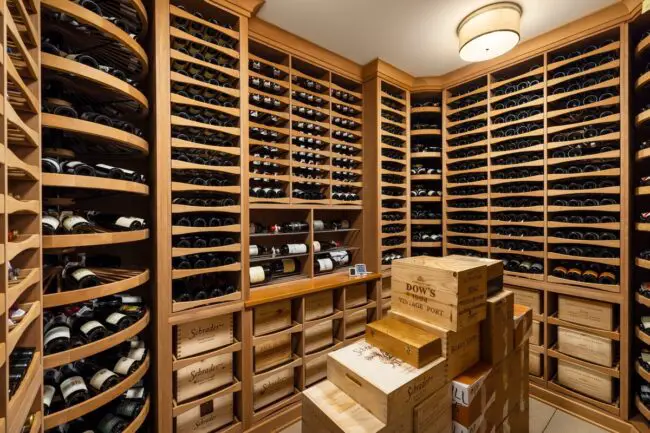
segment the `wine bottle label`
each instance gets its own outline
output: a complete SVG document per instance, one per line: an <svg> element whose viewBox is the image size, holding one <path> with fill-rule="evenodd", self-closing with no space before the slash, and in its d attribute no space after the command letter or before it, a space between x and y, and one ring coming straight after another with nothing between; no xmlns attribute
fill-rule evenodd
<svg viewBox="0 0 650 433"><path fill-rule="evenodd" d="M644 352L642 352L641 355L642 360L647 363L650 363L650 353Z"/></svg>
<svg viewBox="0 0 650 433"><path fill-rule="evenodd" d="M136 361L137 360L127 357L121 357L116 363L113 369L114 372L123 376L129 375L129 370Z"/></svg>
<svg viewBox="0 0 650 433"><path fill-rule="evenodd" d="M305 244L287 244L287 245L289 249L289 254L302 254L307 252L307 245Z"/></svg>
<svg viewBox="0 0 650 433"><path fill-rule="evenodd" d="M52 229L52 231L56 231L60 225L60 221L56 217L48 215L42 217L42 224L46 225Z"/></svg>
<svg viewBox="0 0 650 433"><path fill-rule="evenodd" d="M56 388L50 385L45 385L43 389L43 403L45 407L49 407L56 392Z"/></svg>
<svg viewBox="0 0 650 433"><path fill-rule="evenodd" d="M252 256L257 256L259 253L259 249L257 245L250 245L249 248L249 255Z"/></svg>
<svg viewBox="0 0 650 433"><path fill-rule="evenodd" d="M323 221L321 220L314 220L314 230L318 231L319 230L324 230L324 228L325 226Z"/></svg>
<svg viewBox="0 0 650 433"><path fill-rule="evenodd" d="M100 328L104 328L104 325L99 322L95 320L92 320L87 322L80 327L80 330L83 334L87 335L92 331L95 329Z"/></svg>
<svg viewBox="0 0 650 433"><path fill-rule="evenodd" d="M134 222L134 218L130 217L119 217L115 222L114 224L119 227L128 228L130 228L133 222Z"/></svg>
<svg viewBox="0 0 650 433"><path fill-rule="evenodd" d="M86 164L80 161L65 161L63 165L68 168L73 168L77 167L81 165L85 165Z"/></svg>
<svg viewBox="0 0 650 433"><path fill-rule="evenodd" d="M263 267L259 266L254 266L249 269L249 274L251 283L253 284L263 282L265 278L265 275Z"/></svg>
<svg viewBox="0 0 650 433"><path fill-rule="evenodd" d="M98 424L98 430L102 433L113 433L114 429L122 420L122 419L112 414L108 413L102 418Z"/></svg>
<svg viewBox="0 0 650 433"><path fill-rule="evenodd" d="M59 326L49 330L44 337L44 345L46 345L50 342L56 339L61 338L70 339L70 329L65 326Z"/></svg>
<svg viewBox="0 0 650 433"><path fill-rule="evenodd" d="M117 312L113 312L115 313L111 313L106 319L106 322L113 325L118 325L119 321L126 317L125 315Z"/></svg>
<svg viewBox="0 0 650 433"><path fill-rule="evenodd" d="M127 357L128 358L138 361L142 361L144 359L146 352L146 348L142 347L138 347L133 349L128 352Z"/></svg>
<svg viewBox="0 0 650 433"><path fill-rule="evenodd" d="M316 254L317 253L321 251L321 245L319 241L314 241L313 244L313 250Z"/></svg>
<svg viewBox="0 0 650 433"><path fill-rule="evenodd" d="M88 391L88 390L83 378L79 376L73 376L63 381L60 386L62 395L65 401L69 396L79 391Z"/></svg>
<svg viewBox="0 0 650 433"><path fill-rule="evenodd" d="M333 264L332 260L328 258L323 258L325 259L319 259L317 260L319 264L321 272L322 271L328 271L333 269Z"/></svg>
<svg viewBox="0 0 650 433"><path fill-rule="evenodd" d="M123 304L140 304L143 302L142 297L138 296L130 295L119 294L121 295L117 295L121 298Z"/></svg>
<svg viewBox="0 0 650 433"><path fill-rule="evenodd" d="M283 273L287 274L292 273L296 271L295 262L294 260L288 259L284 259L282 260L283 268Z"/></svg>
<svg viewBox="0 0 650 433"><path fill-rule="evenodd" d="M109 369L103 368L93 375L91 379L90 378L90 383L91 387L97 390L101 390L104 383L108 380L113 377L118 377L115 373Z"/></svg>
<svg viewBox="0 0 650 433"><path fill-rule="evenodd" d="M145 347L145 345L144 341L137 340L137 337L133 337L136 339L129 340L130 344L130 349L134 349L143 348Z"/></svg>
<svg viewBox="0 0 650 433"><path fill-rule="evenodd" d="M145 395L145 391L143 387L139 387L141 388L132 388L126 391L125 395L123 396L127 399L133 399L135 400L144 399Z"/></svg>
<svg viewBox="0 0 650 433"><path fill-rule="evenodd" d="M66 217L63 221L63 226L67 231L71 231L73 230L75 226L85 223L88 224L88 221L84 218L80 216L73 215Z"/></svg>
<svg viewBox="0 0 650 433"><path fill-rule="evenodd" d="M56 169L56 172L59 173L61 172L61 166L58 161L57 161L53 158L43 158L43 162L47 161L48 163L53 165Z"/></svg>
<svg viewBox="0 0 650 433"><path fill-rule="evenodd" d="M79 268L71 273L72 278L73 278L78 282L82 280L84 278L88 276L96 276L96 274L90 270L86 268Z"/></svg>

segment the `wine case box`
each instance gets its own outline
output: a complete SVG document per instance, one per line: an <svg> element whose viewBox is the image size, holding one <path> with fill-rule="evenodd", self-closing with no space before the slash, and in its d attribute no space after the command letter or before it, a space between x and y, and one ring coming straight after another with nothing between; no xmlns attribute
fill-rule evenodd
<svg viewBox="0 0 650 433"><path fill-rule="evenodd" d="M189 365L178 370L175 374L175 378L176 400L180 403L210 392L215 390L222 386L232 383L233 379L233 353L226 353L228 354L217 355Z"/></svg>
<svg viewBox="0 0 650 433"><path fill-rule="evenodd" d="M529 356L529 374L539 377L541 377L543 373L543 356L541 353L530 351Z"/></svg>
<svg viewBox="0 0 650 433"><path fill-rule="evenodd" d="M613 340L572 329L560 326L558 326L558 351L567 355L593 363L607 367L612 367L615 359L615 349Z"/></svg>
<svg viewBox="0 0 650 433"><path fill-rule="evenodd" d="M486 295L487 269L485 265L455 257L445 257L439 258L421 256L397 260L392 263L392 310L439 327L455 331L476 324L485 319L486 313Z"/></svg>
<svg viewBox="0 0 650 433"><path fill-rule="evenodd" d="M405 417L404 414L413 410L418 404L447 383L447 363L442 357L420 369L415 368L369 344L364 339L328 354L327 369L327 377L334 384L360 404L382 422L392 427L400 426L405 431L412 431L413 417Z"/></svg>
<svg viewBox="0 0 650 433"><path fill-rule="evenodd" d="M533 319L532 318L532 310L528 307L515 303L514 308L513 324L514 328L514 337L513 348L517 348L526 340L530 337Z"/></svg>
<svg viewBox="0 0 650 433"><path fill-rule="evenodd" d="M400 359L417 368L420 368L436 359L442 355L442 342L439 336L433 334L414 326L391 317L387 317L378 321L373 322L367 325L366 330L366 341L370 344Z"/></svg>
<svg viewBox="0 0 650 433"><path fill-rule="evenodd" d="M354 308L359 306L364 305L368 302L366 284L362 284L349 285L345 289L345 308L347 309Z"/></svg>
<svg viewBox="0 0 650 433"><path fill-rule="evenodd" d="M220 348L233 343L234 339L233 334L233 314L226 314L224 315L211 317L197 321L184 323L176 326L176 333L175 356L180 359Z"/></svg>
<svg viewBox="0 0 650 433"><path fill-rule="evenodd" d="M543 309L542 308L542 292L536 290L532 290L520 288L516 288L509 286L505 289L514 293L514 300L515 304L523 305L531 309L533 314L542 314Z"/></svg>
<svg viewBox="0 0 650 433"><path fill-rule="evenodd" d="M309 295L304 297L305 305L304 321L309 321L314 320L334 314L334 299L333 301L334 292L330 290L326 290Z"/></svg>
<svg viewBox="0 0 650 433"><path fill-rule="evenodd" d="M480 425L487 407L491 404L495 397L495 392L493 382L492 367L488 364L484 362L480 362L467 370L462 374L458 376L451 382L453 402L452 413L456 431L470 432L474 432Z"/></svg>
<svg viewBox="0 0 650 433"><path fill-rule="evenodd" d="M558 318L565 321L598 329L609 331L614 330L614 305L609 303L578 298L562 295L558 295Z"/></svg>
<svg viewBox="0 0 650 433"><path fill-rule="evenodd" d="M259 380L254 377L253 392L253 409L258 410L293 394L295 387L294 382L294 367L282 369L269 376Z"/></svg>
<svg viewBox="0 0 650 433"><path fill-rule="evenodd" d="M396 312L391 310L389 316L405 322L432 333L440 337L442 341L442 356L448 361L447 374L447 380L451 380L478 362L480 358L480 326L478 324L465 328L458 332L451 331L434 326L424 322Z"/></svg>
<svg viewBox="0 0 650 433"><path fill-rule="evenodd" d="M202 404L198 405L179 415L175 419L176 433L207 433L216 431L220 428L234 421L233 402L233 394L226 394Z"/></svg>
<svg viewBox="0 0 650 433"><path fill-rule="evenodd" d="M254 347L254 369L255 373L258 373L280 365L290 361L292 357L292 334L283 334L264 341Z"/></svg>
<svg viewBox="0 0 650 433"><path fill-rule="evenodd" d="M543 325L541 321L532 320L531 335L529 341L531 345L536 345L541 346L543 343L543 333L542 329Z"/></svg>
<svg viewBox="0 0 650 433"><path fill-rule="evenodd" d="M358 335L364 333L367 321L367 309L363 309L358 311L349 313L347 311L345 314L345 319L346 323L345 330L345 338L350 338Z"/></svg>
<svg viewBox="0 0 650 433"><path fill-rule="evenodd" d="M438 390L416 406L413 412L413 433L429 433L450 432L452 427L452 395L451 384L447 383Z"/></svg>
<svg viewBox="0 0 650 433"><path fill-rule="evenodd" d="M557 380L559 384L587 396L610 404L614 402L615 398L615 386L614 379L608 375L587 370L579 366L559 360L558 359L557 374Z"/></svg>
<svg viewBox="0 0 650 433"><path fill-rule="evenodd" d="M292 325L292 315L291 300L283 300L261 305L254 307L253 316L254 336L259 336L264 335L285 329Z"/></svg>
<svg viewBox="0 0 650 433"><path fill-rule="evenodd" d="M327 353L310 361L305 364L305 382L306 386L310 386L323 379L327 378Z"/></svg>
<svg viewBox="0 0 650 433"><path fill-rule="evenodd" d="M334 330L333 325L333 321L329 320L307 328L304 331L304 340L305 338L304 348L305 354L309 354L324 348L333 344L334 342L333 334Z"/></svg>
<svg viewBox="0 0 650 433"><path fill-rule="evenodd" d="M487 311L485 320L481 322L481 356L482 360L492 365L496 364L505 358L513 349L513 340L514 324L513 320L514 312L514 296L512 292L504 290L495 294L487 299L486 307Z"/></svg>
<svg viewBox="0 0 650 433"><path fill-rule="evenodd" d="M487 267L486 271L487 285L487 296L491 296L499 292L503 289L503 274L504 270L503 265L503 261L495 259L476 257L454 255L450 255L446 257L458 258L469 261L473 261L479 264L483 264Z"/></svg>

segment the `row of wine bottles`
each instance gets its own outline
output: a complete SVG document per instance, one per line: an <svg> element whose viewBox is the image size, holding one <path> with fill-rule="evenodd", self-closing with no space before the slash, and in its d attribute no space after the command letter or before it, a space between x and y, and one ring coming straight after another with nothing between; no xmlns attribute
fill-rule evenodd
<svg viewBox="0 0 650 433"><path fill-rule="evenodd" d="M83 176L88 176L124 180L141 183L146 183L144 175L138 173L132 170L117 167L102 163L92 165L76 160L67 160L51 157L43 157L41 163L43 173L67 174Z"/></svg>
<svg viewBox="0 0 650 433"><path fill-rule="evenodd" d="M250 234L269 234L292 233L307 233L310 225L304 221L292 221L287 223L273 224L268 226L260 223L251 223L250 228ZM329 221L321 220L314 220L313 225L314 231L322 231L343 230L350 229L351 226L349 220L344 219L342 220L333 220Z"/></svg>
<svg viewBox="0 0 650 433"><path fill-rule="evenodd" d="M610 266L605 266L597 263L579 262L561 262L553 267L552 272L553 276L566 279L591 283L606 284L617 284L618 280L618 272L617 268Z"/></svg>
<svg viewBox="0 0 650 433"><path fill-rule="evenodd" d="M82 211L78 210L72 211L59 211L55 209L49 209L43 212L42 221L42 229L44 235L66 234L76 234L93 233L105 231L128 231L141 230L147 228L147 223L143 218L96 211Z"/></svg>
<svg viewBox="0 0 650 433"><path fill-rule="evenodd" d="M223 274L217 273L207 273L174 280L172 286L172 297L175 302L184 302L199 301L209 299L217 298L237 292L235 284L223 278Z"/></svg>

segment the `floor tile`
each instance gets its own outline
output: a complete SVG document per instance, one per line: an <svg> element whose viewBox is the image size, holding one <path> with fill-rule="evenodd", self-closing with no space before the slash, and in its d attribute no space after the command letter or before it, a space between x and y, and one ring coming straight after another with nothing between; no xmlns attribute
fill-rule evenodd
<svg viewBox="0 0 650 433"><path fill-rule="evenodd" d="M529 398L530 411L529 425L530 433L543 433L548 424L556 411L556 409L548 405L533 398Z"/></svg>
<svg viewBox="0 0 650 433"><path fill-rule="evenodd" d="M575 433L608 433L607 431L588 423L587 422L559 410L557 410L553 416L544 433L568 433L566 432Z"/></svg>

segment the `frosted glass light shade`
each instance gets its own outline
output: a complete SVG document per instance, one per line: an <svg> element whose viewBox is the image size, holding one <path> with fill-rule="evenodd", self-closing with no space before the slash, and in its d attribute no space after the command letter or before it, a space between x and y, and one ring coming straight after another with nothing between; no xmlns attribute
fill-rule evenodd
<svg viewBox="0 0 650 433"><path fill-rule="evenodd" d="M486 6L472 13L462 20L457 29L460 47L459 54L464 61L475 62L488 60L504 54L516 46L520 39L520 21L522 10L520 6L514 3L502 2Z"/></svg>

